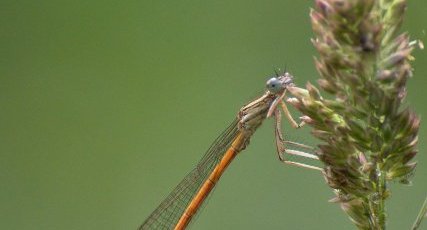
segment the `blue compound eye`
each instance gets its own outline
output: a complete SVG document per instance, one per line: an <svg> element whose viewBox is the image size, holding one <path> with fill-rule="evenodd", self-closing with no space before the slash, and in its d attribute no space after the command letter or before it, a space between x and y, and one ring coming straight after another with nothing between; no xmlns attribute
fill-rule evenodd
<svg viewBox="0 0 427 230"><path fill-rule="evenodd" d="M272 78L271 78L267 81L266 86L267 88L271 93L276 94L281 92L283 88L281 83L280 80L274 77Z"/></svg>

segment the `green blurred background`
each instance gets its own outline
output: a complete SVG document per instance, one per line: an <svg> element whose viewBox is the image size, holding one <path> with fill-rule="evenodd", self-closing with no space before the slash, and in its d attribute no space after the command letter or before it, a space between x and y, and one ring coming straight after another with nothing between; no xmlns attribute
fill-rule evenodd
<svg viewBox="0 0 427 230"><path fill-rule="evenodd" d="M317 78L312 59L315 52L310 42L312 35L308 14L313 1L116 1L22 1L2 0L0 4L0 168L0 229L136 229L201 157L211 142L234 118L239 108L262 93L266 79L272 75L275 67L287 67L296 77L295 82L300 85ZM318 173L281 164L277 159L273 142L272 121L267 121L254 136L250 146L233 162L190 229L355 229L337 205L326 202L334 195ZM413 186L392 185L393 194L387 205L389 216L389 229L409 229L427 192L426 127L421 126L418 164ZM427 65L425 51L416 50L415 77L409 81L407 103L424 118L427 113ZM423 0L410 1L404 28L414 37L425 40L427 2Z"/></svg>

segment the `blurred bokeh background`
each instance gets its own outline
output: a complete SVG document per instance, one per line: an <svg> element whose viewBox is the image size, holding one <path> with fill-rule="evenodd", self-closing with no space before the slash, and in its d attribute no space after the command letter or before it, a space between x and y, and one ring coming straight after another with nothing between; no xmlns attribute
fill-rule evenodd
<svg viewBox="0 0 427 230"><path fill-rule="evenodd" d="M150 1L146 0L102 1L30 1L2 0L0 6L0 178L0 229L71 229L75 230L98 229L136 229L195 164L213 140L234 118L239 108L262 93L266 79L274 74L274 68L286 68L296 76L295 83L302 85L317 78L312 58L316 53L310 42L312 35L308 16L312 1ZM254 136L249 147L236 158L190 229L355 229L337 205L326 202L334 195L317 172L281 164L277 159L273 140L272 121L267 121ZM412 186L392 185L393 194L387 205L390 229L409 229L427 192L427 129L423 124L420 133L418 167ZM415 76L409 81L407 102L423 119L427 113L427 61L425 51L416 50ZM409 31L413 38L425 40L427 1L411 0L402 30Z"/></svg>

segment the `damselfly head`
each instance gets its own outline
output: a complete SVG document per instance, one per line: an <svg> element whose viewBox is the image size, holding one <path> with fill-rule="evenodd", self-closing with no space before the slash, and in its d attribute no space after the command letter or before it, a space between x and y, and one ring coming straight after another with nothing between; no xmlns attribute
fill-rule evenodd
<svg viewBox="0 0 427 230"><path fill-rule="evenodd" d="M291 75L287 72L282 75L277 77L273 77L268 80L266 84L267 89L270 93L274 94L278 94L282 92L287 86L291 86L295 85L293 83L292 75Z"/></svg>

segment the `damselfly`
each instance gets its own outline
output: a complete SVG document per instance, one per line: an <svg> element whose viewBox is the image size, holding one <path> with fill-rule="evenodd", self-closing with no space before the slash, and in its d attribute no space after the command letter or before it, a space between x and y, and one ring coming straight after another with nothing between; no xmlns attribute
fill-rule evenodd
<svg viewBox="0 0 427 230"><path fill-rule="evenodd" d="M250 138L266 118L273 116L275 117L275 132L276 144L279 160L285 163L313 169L322 170L317 167L293 161L286 160L284 156L285 153L313 159L319 158L314 154L286 148L286 144L291 144L303 148L311 149L311 147L301 144L284 140L281 130L281 108L291 125L295 128L300 127L303 123L298 124L292 117L284 101L287 89L294 86L293 78L288 72L284 74L267 80L267 90L262 96L241 108L236 118L230 125L214 142L196 166L177 186L157 208L145 221L139 228L139 230L153 229L173 229L178 230L185 229L215 185L227 167L239 152L246 148L249 143Z"/></svg>

